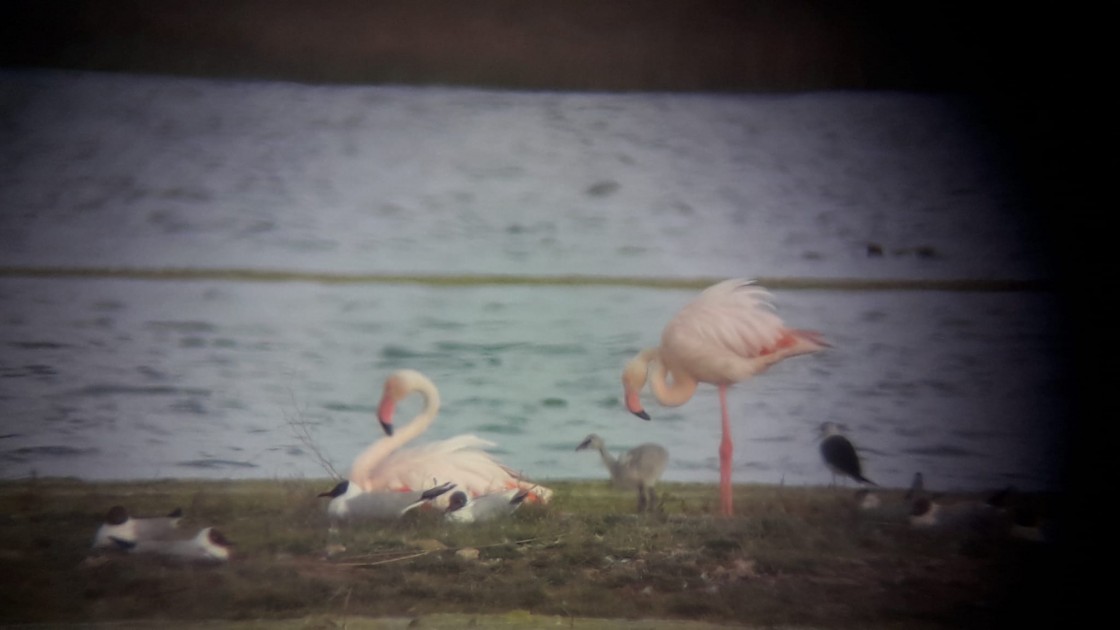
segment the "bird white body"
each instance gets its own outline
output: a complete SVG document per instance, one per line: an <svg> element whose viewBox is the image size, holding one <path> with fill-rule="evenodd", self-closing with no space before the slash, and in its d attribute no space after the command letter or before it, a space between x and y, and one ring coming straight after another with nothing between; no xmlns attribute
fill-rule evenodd
<svg viewBox="0 0 1120 630"><path fill-rule="evenodd" d="M607 450L603 441L597 434L589 434L575 450L591 448L597 449L611 477L612 487L623 490L637 490L639 512L656 505L655 487L666 467L668 460L668 452L663 446L653 443L644 443L627 451L617 459Z"/></svg>
<svg viewBox="0 0 1120 630"><path fill-rule="evenodd" d="M941 492L931 492L926 489L922 472L915 472L911 485L904 497L904 502L910 505L909 522L914 528L960 533L991 535L1005 534L1012 523L1007 503L1015 493L1011 487L995 493L984 499L967 496L954 496Z"/></svg>
<svg viewBox="0 0 1120 630"><path fill-rule="evenodd" d="M1012 521L1008 532L1011 537L1020 540L1040 543L1053 542L1056 538L1055 528L1052 520L1040 517L1029 510L1017 509L1012 513Z"/></svg>
<svg viewBox="0 0 1120 630"><path fill-rule="evenodd" d="M1055 538L1055 523L1048 514L1049 508L1044 501L1021 494L1014 486L1009 486L992 495L987 502L992 507L1003 512L1008 520L1008 535L1013 538L1033 542L1052 542Z"/></svg>
<svg viewBox="0 0 1120 630"><path fill-rule="evenodd" d="M994 507L983 501L967 499L953 501L946 499L931 499L927 497L920 497L912 503L909 521L912 527L920 529L976 534L990 534L1001 533L1006 530L1008 520L1004 511Z"/></svg>
<svg viewBox="0 0 1120 630"><path fill-rule="evenodd" d="M507 517L520 507L529 493L526 489L515 488L507 490L482 495L471 498L461 491L451 492L449 505L445 513L445 519L450 522L459 523L472 523L485 522Z"/></svg>
<svg viewBox="0 0 1120 630"><path fill-rule="evenodd" d="M870 490L864 489L856 491L853 497L858 508L862 510L876 510L882 506L882 501L876 493Z"/></svg>
<svg viewBox="0 0 1120 630"><path fill-rule="evenodd" d="M184 561L211 562L227 562L231 555L230 547L233 545L217 530L212 527L207 527L200 530L193 538L174 540L142 540L128 542L113 538L114 543L131 553L144 554L152 554Z"/></svg>
<svg viewBox="0 0 1120 630"><path fill-rule="evenodd" d="M722 436L720 446L720 476L721 514L732 514L731 465L733 447L726 395L728 386L759 374L781 360L803 354L816 352L828 347L819 334L810 331L788 328L774 311L769 292L746 279L729 279L709 287L679 311L662 330L660 346L643 350L626 364L622 378L627 408L637 416L649 419L641 404L640 393L648 381L656 399L664 406L679 406L693 397L699 382L714 384L719 388L722 422Z"/></svg>
<svg viewBox="0 0 1120 630"><path fill-rule="evenodd" d="M913 502L912 509L909 519L910 524L915 527L933 527L943 523L942 507L940 503L931 500L927 498L920 498Z"/></svg>
<svg viewBox="0 0 1120 630"><path fill-rule="evenodd" d="M369 492L364 491L358 486L348 481L342 481L331 491L318 495L332 497L326 508L328 516L333 524L373 520L390 520L399 518L410 511L429 503L453 488L454 483L448 483L426 491L394 491L388 490Z"/></svg>
<svg viewBox="0 0 1120 630"><path fill-rule="evenodd" d="M175 536L178 532L178 525L181 519L181 510L177 509L167 516L138 518L130 516L122 506L114 506L109 511L104 522L100 525L94 537L93 548L107 548L116 546L112 539L114 538L129 542L135 542L141 540L154 540L165 539Z"/></svg>
<svg viewBox="0 0 1120 630"><path fill-rule="evenodd" d="M530 489L536 501L549 502L553 490L528 481L484 450L497 445L473 435L467 434L404 449L406 444L423 433L438 415L440 400L436 386L424 375L413 370L398 370L386 380L378 416L387 435L374 442L354 459L348 480L366 492L390 490L420 491L449 482L472 497L513 488ZM423 410L399 431L392 431L392 420L396 402L414 392L419 392L425 401ZM442 495L434 500L437 506L446 508L448 496Z"/></svg>

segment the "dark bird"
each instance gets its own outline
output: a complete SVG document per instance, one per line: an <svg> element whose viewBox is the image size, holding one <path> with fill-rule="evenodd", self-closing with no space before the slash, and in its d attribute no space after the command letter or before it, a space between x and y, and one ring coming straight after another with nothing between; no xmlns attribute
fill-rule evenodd
<svg viewBox="0 0 1120 630"><path fill-rule="evenodd" d="M837 423L826 421L821 424L819 429L821 439L820 452L824 462L833 474L833 486L837 475L848 477L860 482L872 485L878 485L863 475L860 459L853 445L840 431L840 427Z"/></svg>
<svg viewBox="0 0 1120 630"><path fill-rule="evenodd" d="M904 497L904 501L913 502L926 496L924 485L924 477L920 471L914 474L911 485Z"/></svg>

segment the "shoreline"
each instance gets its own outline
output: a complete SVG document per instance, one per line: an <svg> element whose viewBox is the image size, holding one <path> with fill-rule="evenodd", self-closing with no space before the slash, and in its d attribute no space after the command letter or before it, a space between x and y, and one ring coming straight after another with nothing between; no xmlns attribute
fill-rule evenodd
<svg viewBox="0 0 1120 630"><path fill-rule="evenodd" d="M685 5L673 0L606 3L580 0L541 8L515 0L480 0L466 4L449 0L369 3L358 0L331 0L311 6L292 0L235 0L214 5L175 0L153 3L96 0L16 0L0 11L0 66L55 67L198 76L257 77L320 83L382 83L465 85L528 89L644 91L778 91L828 89L979 90L994 92L1029 82L1028 69L1046 65L1048 54L1020 35L1031 15L1019 15L1021 29L1003 29L1003 12L973 8L964 29L951 12L890 9L875 3L734 2L703 0ZM943 32L954 32L953 46L943 45Z"/></svg>

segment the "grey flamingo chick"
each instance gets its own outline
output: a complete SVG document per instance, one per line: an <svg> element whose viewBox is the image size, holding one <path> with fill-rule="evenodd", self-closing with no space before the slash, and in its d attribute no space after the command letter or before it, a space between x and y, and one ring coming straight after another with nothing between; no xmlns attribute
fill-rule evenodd
<svg viewBox="0 0 1120 630"><path fill-rule="evenodd" d="M590 434L576 447L576 451L591 448L597 449L611 476L612 486L623 490L638 489L638 511L642 512L656 507L655 485L665 470L668 459L668 451L659 444L645 443L631 449L616 460L606 448L603 440L596 434Z"/></svg>
<svg viewBox="0 0 1120 630"><path fill-rule="evenodd" d="M833 474L833 486L836 476L849 477L859 482L874 485L878 484L863 476L861 462L854 446L841 432L840 427L837 423L826 421L821 424L819 429L821 441L820 452L824 462Z"/></svg>

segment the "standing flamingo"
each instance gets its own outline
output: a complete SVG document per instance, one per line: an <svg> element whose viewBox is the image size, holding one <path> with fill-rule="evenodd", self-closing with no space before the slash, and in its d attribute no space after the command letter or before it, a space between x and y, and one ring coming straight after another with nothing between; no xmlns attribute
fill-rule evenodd
<svg viewBox="0 0 1120 630"><path fill-rule="evenodd" d="M819 351L829 346L818 332L787 328L774 311L770 293L750 280L731 279L712 285L679 311L663 329L660 346L643 350L626 364L622 376L626 405L629 411L646 420L650 417L641 406L640 394L648 379L655 398L664 406L679 406L691 399L700 381L718 386L722 417L722 438L719 450L720 464L721 513L726 516L732 515L731 463L733 450L726 396L728 386L760 374L775 363L790 357Z"/></svg>
<svg viewBox="0 0 1120 630"><path fill-rule="evenodd" d="M404 445L423 433L436 418L440 405L439 393L434 383L420 372L405 369L394 372L386 379L377 417L386 435L373 443L357 456L351 467L349 481L367 492L389 490L416 491L451 482L472 497L513 488L529 489L535 500L548 503L553 491L528 481L511 469L495 460L492 455L482 449L496 445L474 435L466 434L406 449ZM400 431L393 430L393 416L397 402L415 392L424 398L424 408ZM442 495L433 501L440 507L447 507L448 495Z"/></svg>

